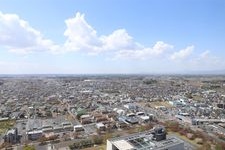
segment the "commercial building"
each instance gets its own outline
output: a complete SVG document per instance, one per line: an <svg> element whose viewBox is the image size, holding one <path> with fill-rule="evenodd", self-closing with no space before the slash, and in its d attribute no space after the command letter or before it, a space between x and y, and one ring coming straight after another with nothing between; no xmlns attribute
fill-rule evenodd
<svg viewBox="0 0 225 150"><path fill-rule="evenodd" d="M107 150L166 150L184 150L184 142L181 140L175 137L169 136L171 137L166 137L166 132L164 128L165 127L157 127L152 130L139 133L132 134L127 136L116 138L111 139L107 140Z"/></svg>

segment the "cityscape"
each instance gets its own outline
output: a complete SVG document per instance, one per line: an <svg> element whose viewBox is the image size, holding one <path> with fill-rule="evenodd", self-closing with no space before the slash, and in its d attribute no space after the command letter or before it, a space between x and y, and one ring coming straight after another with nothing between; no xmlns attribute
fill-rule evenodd
<svg viewBox="0 0 225 150"><path fill-rule="evenodd" d="M56 0L0 0L0 150L225 150L225 31L225 0L106 0L68 0L64 1Z"/></svg>
<svg viewBox="0 0 225 150"><path fill-rule="evenodd" d="M225 129L225 107L224 103L225 99L225 81L224 76L205 75L201 76L181 75L69 75L40 75L34 76L23 75L19 76L9 76L1 77L0 83L1 103L0 111L1 137L1 148L22 149L26 145L32 145L37 149L80 149L84 148L97 149L105 149L109 150L120 149L194 149L211 147L224 149Z"/></svg>

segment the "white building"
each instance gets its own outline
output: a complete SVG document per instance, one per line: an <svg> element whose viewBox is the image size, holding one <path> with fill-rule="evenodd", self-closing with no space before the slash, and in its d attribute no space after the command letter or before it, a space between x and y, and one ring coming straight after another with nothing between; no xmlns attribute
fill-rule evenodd
<svg viewBox="0 0 225 150"><path fill-rule="evenodd" d="M131 150L135 149L142 150L148 150L146 149L153 150L184 150L184 142L181 140L175 137L170 136L165 139L163 137L162 140L156 140L154 137L152 129L151 131L148 131L140 133L132 134L127 136L115 138L107 140L107 150Z"/></svg>
<svg viewBox="0 0 225 150"><path fill-rule="evenodd" d="M83 125L76 125L75 127L74 125L74 130L75 132L79 132L84 131L84 129Z"/></svg>

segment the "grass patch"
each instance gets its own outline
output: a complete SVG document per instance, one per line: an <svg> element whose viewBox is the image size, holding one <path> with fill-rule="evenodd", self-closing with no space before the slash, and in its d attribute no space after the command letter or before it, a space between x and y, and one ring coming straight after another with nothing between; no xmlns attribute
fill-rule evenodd
<svg viewBox="0 0 225 150"><path fill-rule="evenodd" d="M15 124L15 120L9 120L5 121L0 121L0 135L4 134L8 129L12 128Z"/></svg>

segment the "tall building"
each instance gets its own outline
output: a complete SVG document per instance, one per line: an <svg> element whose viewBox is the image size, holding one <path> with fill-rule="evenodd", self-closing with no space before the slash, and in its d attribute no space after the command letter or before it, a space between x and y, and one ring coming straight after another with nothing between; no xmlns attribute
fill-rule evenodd
<svg viewBox="0 0 225 150"><path fill-rule="evenodd" d="M172 136L166 137L166 132L164 128L165 127L158 126L152 130L139 133L132 134L127 136L119 137L107 140L107 150L166 150L184 150L184 142L181 140L177 138Z"/></svg>

